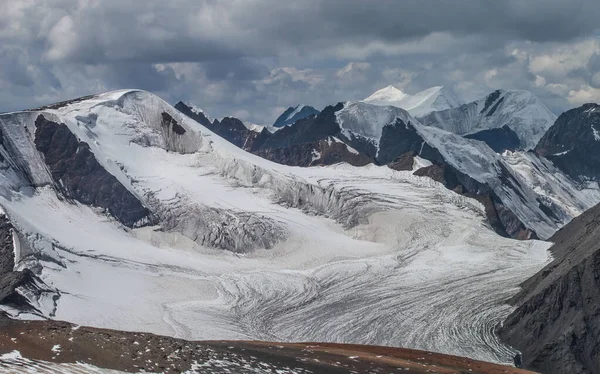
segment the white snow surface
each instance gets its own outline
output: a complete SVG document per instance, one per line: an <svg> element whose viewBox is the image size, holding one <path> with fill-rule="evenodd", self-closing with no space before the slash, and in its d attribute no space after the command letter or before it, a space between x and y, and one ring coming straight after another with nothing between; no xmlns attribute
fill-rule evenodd
<svg viewBox="0 0 600 374"><path fill-rule="evenodd" d="M593 126L591 126L594 138L596 141L600 141L600 134L598 130L592 125Z"/></svg>
<svg viewBox="0 0 600 374"><path fill-rule="evenodd" d="M414 95L410 95L405 93L390 84L389 86L377 91L362 101L371 104L381 106L392 106L404 109L414 116L423 116L432 112L459 107L462 103L451 91L441 86L432 87Z"/></svg>
<svg viewBox="0 0 600 374"><path fill-rule="evenodd" d="M518 90L500 90L500 97L494 102L503 101L495 108L494 104L485 108L486 98L452 109L434 112L424 118L420 118L421 123L427 126L434 126L459 135L466 135L485 130L497 128L507 125L517 134L525 150L534 148L545 133L554 123L557 117L535 96L528 91Z"/></svg>
<svg viewBox="0 0 600 374"><path fill-rule="evenodd" d="M190 339L256 339L280 341L322 341L400 346L466 356L494 362L511 363L515 352L498 340L493 330L513 309L504 302L518 291L518 285L550 262L549 242L508 240L495 234L485 222L483 207L477 201L455 194L430 179L371 165L358 168L343 164L314 168L287 167L246 153L185 116L154 95L141 91L116 91L54 110L43 110L43 115L66 124L79 139L87 143L100 163L160 217L179 217L177 225L129 230L96 209L60 198L32 141L33 121L40 112L0 115L0 128L19 146L19 160L5 161L16 164L26 160L39 188L31 189L9 165L1 174L0 203L22 236L20 268L41 264L40 279L61 294L54 306L51 292L38 299L25 290L20 290L47 316L79 324L134 331L144 331ZM201 219L208 210L216 217L252 216L256 226L272 228L260 234L274 240L273 249L257 248L243 255L207 247L194 240L196 231L211 223ZM160 132L160 116L165 110L187 130L182 138ZM376 138L380 124L396 116L411 119L405 111L392 107L381 119L373 112L378 125L365 129ZM443 142L448 133L431 128L430 140ZM340 115L347 127L354 128L351 110ZM466 157L475 162L489 162L474 152ZM242 243L244 237L232 237Z"/></svg>

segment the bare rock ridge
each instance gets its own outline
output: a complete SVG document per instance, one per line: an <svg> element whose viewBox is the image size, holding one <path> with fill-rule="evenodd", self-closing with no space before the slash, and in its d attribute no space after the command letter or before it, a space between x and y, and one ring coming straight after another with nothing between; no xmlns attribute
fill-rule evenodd
<svg viewBox="0 0 600 374"><path fill-rule="evenodd" d="M556 122L540 140L535 149L536 153L551 160L558 168L576 180L583 182L588 180L595 181L600 181L600 105L591 103L568 111L560 115Z"/></svg>
<svg viewBox="0 0 600 374"><path fill-rule="evenodd" d="M264 128L259 132L254 131L249 129L238 119L230 117L226 117L219 121L215 119L211 122L202 112L196 110L192 107L182 102L178 102L175 106L179 111L201 124L210 130L244 150L252 152L258 150L262 145L272 134Z"/></svg>
<svg viewBox="0 0 600 374"><path fill-rule="evenodd" d="M43 154L46 163L57 186L64 189L65 195L87 205L97 206L105 209L123 224L129 227L144 225L151 221L149 210L111 174L106 171L98 162L87 144L78 140L71 132L66 125L53 122L46 119L43 115L39 115L35 122L36 129L35 142L37 150ZM186 131L175 122L171 122L174 132Z"/></svg>
<svg viewBox="0 0 600 374"><path fill-rule="evenodd" d="M600 373L600 246L600 204L574 219L549 239L556 244L551 248L555 260L522 285L523 289L511 301L517 308L506 320L498 332L507 343L522 351L522 367L547 373Z"/></svg>

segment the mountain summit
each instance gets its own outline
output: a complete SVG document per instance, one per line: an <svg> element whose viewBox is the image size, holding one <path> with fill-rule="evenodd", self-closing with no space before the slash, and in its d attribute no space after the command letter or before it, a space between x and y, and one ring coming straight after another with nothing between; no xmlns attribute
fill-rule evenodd
<svg viewBox="0 0 600 374"><path fill-rule="evenodd" d="M404 109L414 116L424 116L434 111L438 111L455 108L463 104L451 91L442 86L431 87L414 95L410 95L391 85L377 91L362 101L373 105L384 106L393 106Z"/></svg>
<svg viewBox="0 0 600 374"><path fill-rule="evenodd" d="M319 114L319 111L311 106L303 105L298 105L295 107L290 107L279 116L273 125L275 127L282 127L293 124L298 120L306 118L310 116Z"/></svg>
<svg viewBox="0 0 600 374"><path fill-rule="evenodd" d="M427 126L437 127L461 135L468 135L487 130L496 129L506 126L516 133L520 141L520 147L526 150L534 148L540 139L553 124L557 117L534 95L530 92L522 90L496 90L483 98L456 108L434 112L419 118L420 122Z"/></svg>

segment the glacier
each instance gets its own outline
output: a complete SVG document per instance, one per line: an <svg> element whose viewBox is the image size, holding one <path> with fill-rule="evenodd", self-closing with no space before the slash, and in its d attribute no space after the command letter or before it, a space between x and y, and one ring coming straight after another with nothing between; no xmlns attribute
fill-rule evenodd
<svg viewBox="0 0 600 374"><path fill-rule="evenodd" d="M493 362L511 363L516 352L499 341L493 330L513 309L504 302L518 291L519 284L550 262L549 243L538 241L518 241L497 236L486 221L483 206L475 200L456 194L431 179L375 165L356 167L345 164L307 168L279 165L245 152L184 115L158 97L141 90L121 90L38 110L0 114L0 129L6 141L1 145L0 202L15 229L15 248L19 247L16 269L30 268L36 275L38 289L23 286L17 290L35 309L25 311L6 305L1 308L16 318L53 318L84 325L155 333L189 339L256 339L276 341L322 341L400 346L465 356ZM35 144L35 120L40 116L65 125L78 140L88 146L98 163L147 208L151 218L130 228L103 209L64 196L64 188L55 179Z"/></svg>

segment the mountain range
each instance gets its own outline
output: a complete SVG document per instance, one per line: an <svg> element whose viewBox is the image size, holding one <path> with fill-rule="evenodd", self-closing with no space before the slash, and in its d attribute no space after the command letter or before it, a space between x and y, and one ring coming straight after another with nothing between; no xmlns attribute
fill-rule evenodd
<svg viewBox="0 0 600 374"><path fill-rule="evenodd" d="M594 239L599 198L600 106L591 103L555 116L531 92L498 90L479 100L464 104L440 86L410 96L390 86L361 101L338 102L319 111L304 105L289 107L272 126L250 125L232 116L214 120L192 103L178 102L174 107L147 91L123 90L88 96L36 109L0 114L0 194L1 218L0 307L7 318L59 320L106 329L158 334L188 340L312 341L406 347L546 371L560 361L563 372L596 372L597 297L584 287L596 279Z"/></svg>

